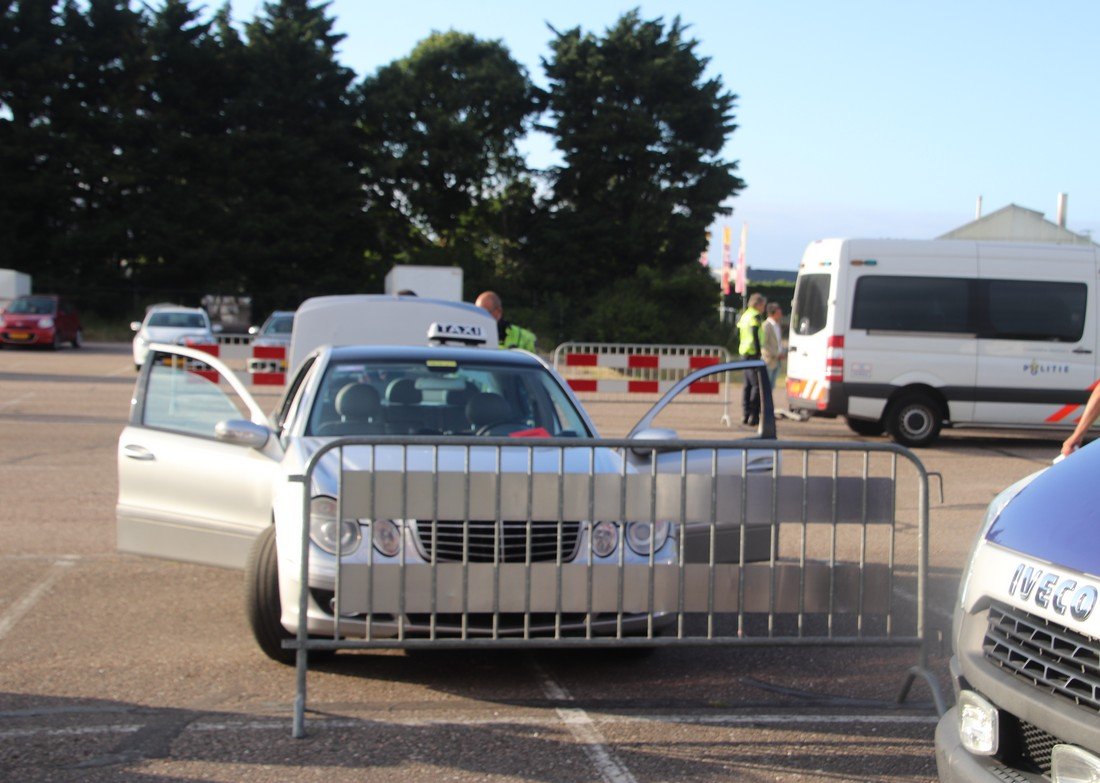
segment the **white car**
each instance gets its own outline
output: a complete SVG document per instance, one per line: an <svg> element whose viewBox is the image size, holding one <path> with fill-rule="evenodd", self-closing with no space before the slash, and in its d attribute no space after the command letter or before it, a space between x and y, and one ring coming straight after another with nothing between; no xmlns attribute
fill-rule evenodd
<svg viewBox="0 0 1100 783"><path fill-rule="evenodd" d="M131 330L136 333L132 346L135 367L140 369L145 360L151 343L182 344L189 340L196 343L216 343L215 332L219 330L212 327L208 314L202 308L192 308L170 305L156 305L148 310L143 321L131 321Z"/></svg>
<svg viewBox="0 0 1100 783"><path fill-rule="evenodd" d="M648 633L649 615L638 610L603 613L515 611L525 567L561 568L594 564L648 566L681 562L678 526L640 513L632 522L602 513L602 508L622 509L618 490L592 508L565 497L549 511L519 507L520 523L503 508L516 508L512 488L528 482L552 489L559 478L578 487L631 475L675 473L668 483L680 486L680 471L739 476L745 452L742 448L709 450L704 460L674 449L662 455L655 441L675 434L645 426L635 432L638 449L614 450L596 445L530 448L524 437L595 438L596 430L567 385L543 360L527 352L456 346L324 346L309 354L293 374L280 404L270 420L234 373L220 361L192 347L154 345L136 387L130 420L119 441L118 549L246 570L247 613L258 645L272 659L291 663L294 653L281 646L298 628L303 543L308 528L308 632L314 635L385 638L400 635L538 635L556 633ZM399 613L344 598L337 627L336 579L391 579L414 566L450 566L439 570L440 589L447 577L469 579L450 591L465 594L464 612L449 611L411 583L401 590ZM470 337L486 314L471 305L459 305L454 324L432 324L432 333ZM428 435L429 443L332 446L339 438ZM376 480L380 491L374 514L350 508L357 491L373 491ZM647 585L634 583L619 592L620 607L645 604ZM771 470L773 450L748 451L748 470ZM475 585L476 571L509 569L495 588ZM496 501L468 477L476 473L501 482ZM515 445L476 445L476 437L516 437ZM327 448L312 471L308 497L302 477L314 456ZM711 493L682 502L711 508ZM728 370L728 364L698 370L691 378ZM767 544L770 524L762 525L757 540ZM433 493L439 503L428 513L423 505ZM440 489L464 482L466 492ZM500 611L485 611L492 595ZM670 395L691 385L688 378Z"/></svg>

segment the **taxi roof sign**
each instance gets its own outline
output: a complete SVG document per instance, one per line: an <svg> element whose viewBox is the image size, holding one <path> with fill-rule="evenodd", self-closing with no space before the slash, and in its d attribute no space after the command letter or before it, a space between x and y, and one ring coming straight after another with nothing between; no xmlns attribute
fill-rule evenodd
<svg viewBox="0 0 1100 783"><path fill-rule="evenodd" d="M429 341L441 344L454 343L479 346L485 345L488 341L485 331L481 325L473 324L448 322L450 323L433 322L429 327L427 335Z"/></svg>

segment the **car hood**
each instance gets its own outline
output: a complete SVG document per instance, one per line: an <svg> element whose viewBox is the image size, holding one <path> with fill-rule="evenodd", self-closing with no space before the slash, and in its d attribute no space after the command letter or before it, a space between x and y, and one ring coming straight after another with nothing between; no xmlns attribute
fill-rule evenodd
<svg viewBox="0 0 1100 783"><path fill-rule="evenodd" d="M206 330L201 328L187 327L143 327L143 333L150 342L168 343L169 344L174 343L182 338L196 336L209 337L210 333Z"/></svg>
<svg viewBox="0 0 1100 783"><path fill-rule="evenodd" d="M1096 480L1100 467L1100 446L1091 445L1047 470L1020 492L1004 509L986 534L986 540L1036 559L1042 560L1086 574L1100 575L1100 484Z"/></svg>
<svg viewBox="0 0 1100 783"><path fill-rule="evenodd" d="M491 446L441 446L417 445L406 448L398 445L356 445L344 447L344 469L348 471L362 471L375 469L385 471L432 472L438 466L439 472L496 472L498 463L498 448ZM518 473L555 474L560 472L572 474L593 472L619 474L623 472L622 459L618 453L608 448L581 447L560 449L556 447L530 447L519 445L499 448L499 470L503 473ZM316 488L323 491L336 489L339 451L334 449L323 456L315 471L314 481ZM303 466L321 446L331 442L332 438L307 437L298 442L298 458ZM628 462L625 468L627 473L640 472Z"/></svg>

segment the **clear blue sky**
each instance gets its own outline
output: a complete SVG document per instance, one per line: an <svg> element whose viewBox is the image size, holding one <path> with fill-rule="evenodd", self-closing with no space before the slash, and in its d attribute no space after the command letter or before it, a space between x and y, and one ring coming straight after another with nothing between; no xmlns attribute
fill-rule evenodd
<svg viewBox="0 0 1100 783"><path fill-rule="evenodd" d="M979 195L985 215L1012 202L1055 218L1058 192L1068 193L1067 228L1100 236L1100 65L1096 54L1100 4L1083 0L1053 3L1000 0L996 2L922 1L749 2L745 0L642 2L558 0L538 4L512 0L334 0L329 7L337 31L348 35L341 47L342 62L363 76L406 54L431 31L452 29L502 41L538 84L546 84L539 59L549 55L550 25L562 31L576 26L600 34L625 11L638 6L644 19L681 17L710 63L708 75L720 77L726 89L737 95L736 122L724 156L738 161L747 188L731 202L733 215L715 220L710 258L713 266L721 262L721 227L732 227L734 258L742 223L748 223L747 259L750 267L793 269L809 241L832 236L931 238L972 220ZM527 146L533 166L552 161L550 146L535 140ZM252 19L262 0L232 0L237 20Z"/></svg>

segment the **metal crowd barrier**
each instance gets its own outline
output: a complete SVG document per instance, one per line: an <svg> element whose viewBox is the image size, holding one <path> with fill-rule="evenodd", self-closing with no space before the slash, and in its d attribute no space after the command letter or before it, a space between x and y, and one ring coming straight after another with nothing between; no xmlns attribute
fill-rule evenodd
<svg viewBox="0 0 1100 783"><path fill-rule="evenodd" d="M402 437L345 437L322 446L293 480L303 489L303 518L308 520L312 493L336 493L338 519L357 520L362 542L351 552L325 556L310 541L308 524L299 543L300 592L298 635L283 646L297 651L297 692L293 733L303 737L309 651L375 648L771 646L913 647L917 656L898 697L903 701L916 677L926 680L941 713L944 705L927 665L928 477L914 454L893 444L781 442L772 440L642 442L622 439L545 439Z"/></svg>

